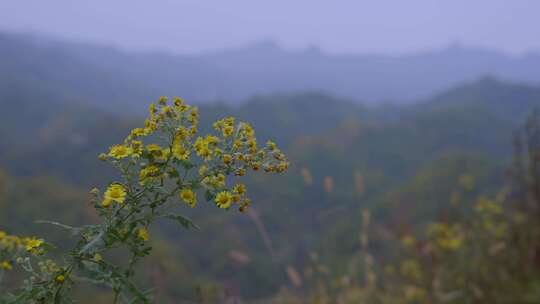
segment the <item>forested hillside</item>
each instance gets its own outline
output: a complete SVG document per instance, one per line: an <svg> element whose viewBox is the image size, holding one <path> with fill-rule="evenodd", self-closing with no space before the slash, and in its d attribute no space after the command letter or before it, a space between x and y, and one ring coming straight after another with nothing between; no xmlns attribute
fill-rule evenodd
<svg viewBox="0 0 540 304"><path fill-rule="evenodd" d="M248 215L215 213L211 207L186 211L202 230L188 233L166 223L153 232L156 236L157 259L167 260L167 267L146 269L164 298L196 299L196 285L212 290L225 288L248 299L271 297L283 287L291 286L290 269L302 269L310 263L310 257L316 252L332 269L345 269L347 259L359 250L358 234L361 210L369 209L382 229L420 230L428 220L439 218L451 209L451 199L454 188L465 180L474 180L475 187L464 199L488 193L504 183L504 172L511 164L513 137L530 112L540 104L540 87L508 84L488 77L457 87L410 105L394 106L367 106L319 93L264 95L251 98L239 105L209 104L200 106L202 128L209 128L209 123L217 118L232 115L251 122L262 141L273 137L283 147L293 166L283 178L257 175L247 182L255 205ZM81 88L80 99L78 86L70 86L72 91L67 95L44 84L47 89L30 91L26 88L0 90L0 166L3 170L0 181L0 229L50 235L53 241L61 242L60 231L42 229L33 221L44 219L75 225L92 221L95 215L87 208L87 190L114 176L96 157L120 140L143 120L131 111L110 113L98 106L91 106L84 102L88 92ZM381 256L389 255L382 245L373 249ZM183 275L194 276L196 280L185 280ZM115 96L124 96L120 89ZM150 100L136 100L142 104Z"/></svg>

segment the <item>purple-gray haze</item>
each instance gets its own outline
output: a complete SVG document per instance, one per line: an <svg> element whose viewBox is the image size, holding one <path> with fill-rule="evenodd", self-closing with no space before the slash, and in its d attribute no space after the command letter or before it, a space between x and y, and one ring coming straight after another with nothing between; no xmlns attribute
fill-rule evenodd
<svg viewBox="0 0 540 304"><path fill-rule="evenodd" d="M327 52L342 53L376 53L397 54L443 47L456 42L466 45L486 47L513 53L520 53L540 49L540 0L395 0L351 1L339 0L332 1L312 0L278 0L266 1L244 0L211 1L199 0L188 1L176 0L100 0L84 1L62 0L0 0L0 31L34 32L43 33L66 39L115 45L123 48L141 50L164 50L176 53L194 53L217 49L232 48L265 39L277 40L284 48L303 48L314 44Z"/></svg>

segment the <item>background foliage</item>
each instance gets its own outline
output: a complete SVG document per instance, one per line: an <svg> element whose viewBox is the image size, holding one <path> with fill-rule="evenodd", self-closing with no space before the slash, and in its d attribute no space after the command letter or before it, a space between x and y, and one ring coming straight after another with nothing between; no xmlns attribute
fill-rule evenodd
<svg viewBox="0 0 540 304"><path fill-rule="evenodd" d="M366 106L326 94L314 92L254 96L235 106L223 103L201 104L201 132L216 119L231 115L251 122L261 142L274 137L293 165L282 179L258 174L245 181L255 206L247 215L217 212L209 206L186 212L201 229L188 234L165 222L152 229L154 253L141 267L147 284L155 287L157 299L164 303L177 301L214 303L224 298L241 298L245 301L308 301L355 303L360 299L391 303L397 298L426 303L465 303L506 300L501 294L532 302L538 299L535 251L537 223L531 203L534 158L513 156L535 155L533 122L523 129L528 116L540 103L540 88L507 83L491 78L482 78L408 105ZM55 228L36 224L36 220L49 219L75 226L96 222L97 214L88 204L87 189L119 177L95 157L119 141L142 120L141 111L123 111L107 105L89 105L76 89L42 83L14 71L0 91L0 229L13 233L45 237L53 243L69 247L62 232ZM459 250L439 252L437 234L457 234L461 243ZM509 227L500 239L487 237L491 233L481 226L488 221ZM104 289L86 286L75 291L81 295L98 294L105 299L111 295ZM127 91L125 99L149 100L151 94ZM480 211L475 208L482 202L501 212ZM419 269L421 281L402 274L401 267L409 275ZM414 246L404 246L408 236L414 239ZM435 231L429 228L437 223L447 225ZM369 210L369 223L362 219L365 210ZM522 212L528 216L521 222L515 220ZM427 272L440 269L440 277ZM458 276L445 272L459 269ZM522 145L516 145L515 138L522 138ZM433 286L435 276L439 285Z"/></svg>

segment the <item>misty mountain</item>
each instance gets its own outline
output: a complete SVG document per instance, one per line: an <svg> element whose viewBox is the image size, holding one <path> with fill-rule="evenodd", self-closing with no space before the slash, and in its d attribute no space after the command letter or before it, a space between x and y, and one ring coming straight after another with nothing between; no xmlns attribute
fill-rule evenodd
<svg viewBox="0 0 540 304"><path fill-rule="evenodd" d="M255 94L281 93L314 90L368 103L380 101L391 102L407 102L428 96L459 83L473 80L485 75L491 75L503 80L535 84L540 83L540 54L529 54L518 58L489 50L452 46L445 49L403 56L361 55L334 55L326 54L315 48L298 51L288 51L271 42L263 42L239 49L220 51L196 55L174 55L162 53L138 53L118 50L110 47L58 41L48 38L29 35L0 33L0 90L2 98L11 98L26 91L38 92L75 102L90 103L116 109L129 105L129 110L140 110L143 104L161 95L180 95L194 102L202 102L216 100L235 103Z"/></svg>
<svg viewBox="0 0 540 304"><path fill-rule="evenodd" d="M243 295L247 297L269 296L288 282L282 265L305 265L309 252L327 248L322 253L340 267L351 253L358 251L359 209L370 208L375 219L392 228L409 221L420 224L444 210L460 176L465 173L473 175L480 190L500 186L499 174L511 160L513 133L522 125L527 114L540 105L540 87L504 83L490 77L452 88L412 105L398 105L390 107L366 107L329 95L309 93L262 95L250 98L240 105L201 104L201 132L205 134L214 119L229 115L251 122L261 143L268 138L275 139L291 161L291 169L280 178L255 175L245 180L257 211L267 228L276 255L273 261L249 218L235 213L218 213L209 205L186 213L203 229L192 235L178 232L178 228L165 223L158 228L169 251L178 254L169 263L175 266L168 275L172 290L183 295L189 294L190 284L179 291L179 278L201 273L206 277L244 287ZM114 172L95 156L122 140L129 130L142 124L143 118L129 113L113 113L85 104L75 104L30 88L20 92L18 99L0 99L0 166L5 172L0 174L0 222L16 227L27 225L21 231L41 228L29 224L38 219L49 219L71 224L93 219L84 200L86 190L115 178ZM239 264L230 257L230 250L240 251L251 258L251 264ZM332 190L324 186L326 180L333 180ZM2 178L9 181L7 190L2 189ZM469 196L474 197L484 192L470 192ZM211 246L203 247L210 238ZM200 251L190 248L206 248Z"/></svg>
<svg viewBox="0 0 540 304"><path fill-rule="evenodd" d="M235 76L228 78L230 82L238 80L262 92L283 91L320 90L347 97L368 102L383 100L390 100L396 102L411 100L426 97L460 83L473 80L487 75L506 80L520 82L540 83L540 54L531 54L521 57L513 57L494 51L462 47L458 45L451 46L445 49L403 56L361 55L327 55L315 47L302 51L285 51L272 42L264 42L239 50L224 51L205 55L201 57ZM231 84L231 88L241 88L240 83ZM242 95L240 90L235 94Z"/></svg>

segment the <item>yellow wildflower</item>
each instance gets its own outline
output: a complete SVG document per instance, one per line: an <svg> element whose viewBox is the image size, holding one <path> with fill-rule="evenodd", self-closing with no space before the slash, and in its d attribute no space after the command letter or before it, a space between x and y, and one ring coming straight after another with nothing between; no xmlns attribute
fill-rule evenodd
<svg viewBox="0 0 540 304"><path fill-rule="evenodd" d="M182 189L180 193L180 198L185 202L192 208L196 206L196 194L190 189Z"/></svg>
<svg viewBox="0 0 540 304"><path fill-rule="evenodd" d="M238 140L234 140L233 145L233 149L236 149L237 150L242 148L244 144L242 141Z"/></svg>
<svg viewBox="0 0 540 304"><path fill-rule="evenodd" d="M284 161L285 160L285 156L284 155L281 151L277 150L275 150L272 154L275 159L280 161Z"/></svg>
<svg viewBox="0 0 540 304"><path fill-rule="evenodd" d="M166 104L168 100L169 99L165 96L161 96L158 100L158 104L160 105L164 105L162 106L166 105Z"/></svg>
<svg viewBox="0 0 540 304"><path fill-rule="evenodd" d="M254 171L258 171L260 169L261 165L259 162L253 162L251 163L251 167Z"/></svg>
<svg viewBox="0 0 540 304"><path fill-rule="evenodd" d="M12 268L12 264L8 261L4 261L0 262L0 269L9 270L13 269Z"/></svg>
<svg viewBox="0 0 540 304"><path fill-rule="evenodd" d="M174 142L175 144L179 144L184 140L190 135L188 130L183 126L180 126L176 131Z"/></svg>
<svg viewBox="0 0 540 304"><path fill-rule="evenodd" d="M55 282L62 283L65 281L65 276L63 275L59 275L57 276L56 276L55 280L57 281Z"/></svg>
<svg viewBox="0 0 540 304"><path fill-rule="evenodd" d="M250 150L254 150L255 151L257 147L257 143L255 138L249 139L247 143ZM253 151L252 153L254 153Z"/></svg>
<svg viewBox="0 0 540 304"><path fill-rule="evenodd" d="M197 154L201 157L206 159L210 159L211 157L211 151L209 148L209 142L210 144L209 138L205 139L201 138L203 137L198 137L195 142L194 145L195 150Z"/></svg>
<svg viewBox="0 0 540 304"><path fill-rule="evenodd" d="M205 165L201 165L199 168L198 172L200 176L202 176L206 175L206 174L208 170L207 166Z"/></svg>
<svg viewBox="0 0 540 304"><path fill-rule="evenodd" d="M245 135L251 138L255 135L254 130L251 125L247 123L243 123L243 131Z"/></svg>
<svg viewBox="0 0 540 304"><path fill-rule="evenodd" d="M287 162L280 162L277 167L276 170L276 171L281 173L282 172L283 172L288 169L289 165L289 163Z"/></svg>
<svg viewBox="0 0 540 304"><path fill-rule="evenodd" d="M217 194L215 200L216 205L220 208L224 208L225 209L230 207L233 201L233 198L231 193L227 191L222 191Z"/></svg>
<svg viewBox="0 0 540 304"><path fill-rule="evenodd" d="M158 167L153 165L151 165L141 169L141 170L139 174L139 182L142 184L149 182L156 180L155 179L160 177L160 171Z"/></svg>
<svg viewBox="0 0 540 304"><path fill-rule="evenodd" d="M223 152L220 148L216 148L214 151L214 155L219 157L220 156L224 153Z"/></svg>
<svg viewBox="0 0 540 304"><path fill-rule="evenodd" d="M137 156L140 156L142 153L142 148L143 144L142 141L134 140L131 143L132 153Z"/></svg>
<svg viewBox="0 0 540 304"><path fill-rule="evenodd" d="M196 123L198 120L199 115L198 108L194 107L191 111L189 115L188 120L191 123Z"/></svg>
<svg viewBox="0 0 540 304"><path fill-rule="evenodd" d="M177 109L181 112L183 113L184 112L188 111L191 107L189 105L183 104L178 106L177 105Z"/></svg>
<svg viewBox="0 0 540 304"><path fill-rule="evenodd" d="M150 144L146 146L146 149L151 153L157 152L161 152L162 150L162 149L159 145L155 144Z"/></svg>
<svg viewBox="0 0 540 304"><path fill-rule="evenodd" d="M165 106L163 107L162 108L162 113L166 115L171 115L172 113L173 112L171 107L169 106Z"/></svg>
<svg viewBox="0 0 540 304"><path fill-rule="evenodd" d="M275 142L271 141L267 141L267 143L266 144L269 150L273 151L278 148L277 147L277 146Z"/></svg>
<svg viewBox="0 0 540 304"><path fill-rule="evenodd" d="M174 106L179 107L183 105L184 105L184 100L183 102L182 98L178 97L174 97L173 100L173 102Z"/></svg>
<svg viewBox="0 0 540 304"><path fill-rule="evenodd" d="M149 112L152 117L156 112L156 108L155 104L151 103L149 106Z"/></svg>
<svg viewBox="0 0 540 304"><path fill-rule="evenodd" d="M44 243L43 239L37 239L32 237L25 240L25 247L26 251L33 253L38 253L39 251L40 246Z"/></svg>
<svg viewBox="0 0 540 304"><path fill-rule="evenodd" d="M209 144L215 144L219 142L219 138L215 136L211 135L207 135L205 139L205 141Z"/></svg>
<svg viewBox="0 0 540 304"><path fill-rule="evenodd" d="M246 199L243 200L240 204L239 211L241 212L245 212L247 209L251 204L251 200L246 198Z"/></svg>
<svg viewBox="0 0 540 304"><path fill-rule="evenodd" d="M135 137L139 137L147 135L146 131L144 130L146 129L140 128L136 128L131 131L131 135Z"/></svg>
<svg viewBox="0 0 540 304"><path fill-rule="evenodd" d="M144 241L148 241L149 239L149 234L147 230L148 229L143 228L139 228L137 232L137 236Z"/></svg>
<svg viewBox="0 0 540 304"><path fill-rule="evenodd" d="M235 172L235 176L244 176L246 174L246 170L244 168L240 168L236 171Z"/></svg>
<svg viewBox="0 0 540 304"><path fill-rule="evenodd" d="M220 188L224 186L225 186L225 177L224 175L220 173L220 174L213 176L208 176L204 178L203 177L202 183L206 186L212 187L215 188Z"/></svg>
<svg viewBox="0 0 540 304"><path fill-rule="evenodd" d="M144 130L146 135L149 135L153 133L153 132L157 130L157 123L153 119L149 120L145 120L145 126Z"/></svg>
<svg viewBox="0 0 540 304"><path fill-rule="evenodd" d="M120 159L125 158L131 155L133 153L132 152L131 148L124 145L115 145L111 147L108 155L116 159Z"/></svg>
<svg viewBox="0 0 540 304"><path fill-rule="evenodd" d="M225 176L221 173L216 176L215 181L217 187L223 187L225 184Z"/></svg>
<svg viewBox="0 0 540 304"><path fill-rule="evenodd" d="M246 191L246 186L243 184L238 184L234 186L232 190L234 191L232 192L239 193L237 194L241 195L245 194L247 190Z"/></svg>
<svg viewBox="0 0 540 304"><path fill-rule="evenodd" d="M102 201L101 203L102 207L106 208L109 207L112 202L113 201L109 198L105 197Z"/></svg>
<svg viewBox="0 0 540 304"><path fill-rule="evenodd" d="M234 132L234 127L232 126L225 126L223 129L223 135L224 137L228 137L232 135Z"/></svg>
<svg viewBox="0 0 540 304"><path fill-rule="evenodd" d="M177 144L173 146L173 151L172 149L173 155L173 156L180 160L185 160L189 159L190 153L191 153L189 149L186 149L183 145L179 144Z"/></svg>
<svg viewBox="0 0 540 304"><path fill-rule="evenodd" d="M123 185L117 184L111 184L107 189L104 195L105 197L104 202L107 200L108 201L107 205L111 203L111 200L120 204L124 203L127 194L125 189ZM102 205L105 205L103 202Z"/></svg>
<svg viewBox="0 0 540 304"><path fill-rule="evenodd" d="M229 165L230 164L232 160L232 156L229 154L223 154L222 157L223 163L227 165Z"/></svg>
<svg viewBox="0 0 540 304"><path fill-rule="evenodd" d="M224 123L226 126L230 126L234 125L235 120L234 117L228 117L224 119Z"/></svg>
<svg viewBox="0 0 540 304"><path fill-rule="evenodd" d="M163 148L160 146L156 144L150 144L146 146L147 151L151 154L158 160L162 161L166 161L170 153L169 149L165 148Z"/></svg>
<svg viewBox="0 0 540 304"><path fill-rule="evenodd" d="M104 259L102 257L99 253L95 253L93 257L93 259L94 261L99 263L100 262Z"/></svg>

